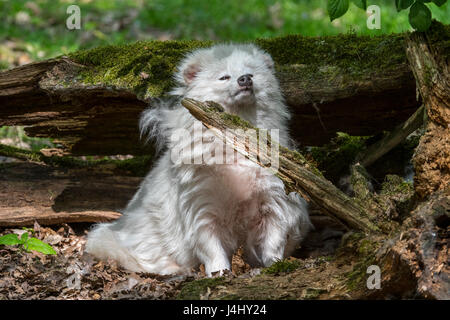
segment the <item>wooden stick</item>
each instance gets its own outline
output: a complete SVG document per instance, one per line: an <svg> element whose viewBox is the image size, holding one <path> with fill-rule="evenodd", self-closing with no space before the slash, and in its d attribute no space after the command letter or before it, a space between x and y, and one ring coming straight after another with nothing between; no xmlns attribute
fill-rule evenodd
<svg viewBox="0 0 450 320"><path fill-rule="evenodd" d="M299 153L280 146L267 135L267 142L270 148L279 149L279 168L273 172L284 182L287 192L294 191L311 200L323 209L325 213L339 220L349 227L366 232L377 232L381 230L370 221L364 208L337 188L322 176L320 172ZM271 168L269 157L265 154L261 154L256 147L255 141L251 141L253 136L235 131L234 137L224 133L226 129L233 129L256 130L257 134L261 134L261 129L255 128L238 117L222 112L223 108L215 103L209 102L199 102L192 99L183 99L182 104L196 119L200 121L228 146L247 157L261 166L267 168Z"/></svg>
<svg viewBox="0 0 450 320"><path fill-rule="evenodd" d="M369 166L403 141L406 137L417 129L423 124L424 110L423 104L413 115L402 124L396 127L394 130L379 141L375 143L365 150L361 155L357 156L361 165L365 167Z"/></svg>

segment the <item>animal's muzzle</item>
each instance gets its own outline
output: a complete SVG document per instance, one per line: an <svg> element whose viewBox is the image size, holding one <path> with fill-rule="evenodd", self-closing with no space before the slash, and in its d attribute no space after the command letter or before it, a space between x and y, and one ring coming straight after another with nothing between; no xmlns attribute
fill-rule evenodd
<svg viewBox="0 0 450 320"><path fill-rule="evenodd" d="M252 80L253 75L249 74L245 74L245 75L240 76L237 80L239 86L244 87L251 87L253 83Z"/></svg>

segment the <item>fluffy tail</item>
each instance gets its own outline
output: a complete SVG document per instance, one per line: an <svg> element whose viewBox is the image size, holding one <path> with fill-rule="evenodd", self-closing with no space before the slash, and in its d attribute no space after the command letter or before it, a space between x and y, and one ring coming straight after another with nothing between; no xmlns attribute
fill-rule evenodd
<svg viewBox="0 0 450 320"><path fill-rule="evenodd" d="M85 251L102 260L112 259L117 261L121 265L127 269L137 272L144 271L141 265L137 261L135 257L125 248L121 246L116 238L116 235L114 231L110 229L111 223L101 223L103 224L98 224L89 232L86 245Z"/></svg>

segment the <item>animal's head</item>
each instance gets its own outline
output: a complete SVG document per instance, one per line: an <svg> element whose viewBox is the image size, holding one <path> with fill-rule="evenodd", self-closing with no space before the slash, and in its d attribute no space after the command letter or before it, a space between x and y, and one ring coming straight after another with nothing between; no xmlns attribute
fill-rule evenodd
<svg viewBox="0 0 450 320"><path fill-rule="evenodd" d="M277 99L280 92L278 82L274 73L274 63L270 55L253 45L217 45L210 48L196 50L187 56L181 63L175 76L181 87L174 92L188 97L203 101L211 100L219 103L225 107L227 111L236 112L238 108L242 108L269 99Z"/></svg>

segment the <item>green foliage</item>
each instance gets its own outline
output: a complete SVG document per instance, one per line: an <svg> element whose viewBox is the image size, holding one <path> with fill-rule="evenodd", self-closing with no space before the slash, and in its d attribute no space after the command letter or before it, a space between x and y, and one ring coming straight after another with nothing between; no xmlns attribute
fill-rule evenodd
<svg viewBox="0 0 450 320"><path fill-rule="evenodd" d="M432 17L432 13L429 7L424 4L433 2L436 6L441 7L448 1L446 0L395 0L395 6L398 12L410 8L409 15L409 22L412 27L418 31L424 31L428 30L431 24ZM349 0L328 0L328 11L331 21L344 15L348 11L349 5ZM366 1L356 0L352 2L361 9L365 10L367 5Z"/></svg>
<svg viewBox="0 0 450 320"><path fill-rule="evenodd" d="M409 18L410 23L416 30L421 31L425 31L430 27L431 23L431 12L427 6L423 3L419 1L417 1L410 7Z"/></svg>
<svg viewBox="0 0 450 320"><path fill-rule="evenodd" d="M38 151L44 148L54 148L55 144L52 143L50 139L44 138L31 138L27 136L24 130L24 127L16 126L4 126L0 128L0 139L5 139L7 142L8 140L13 144L32 151Z"/></svg>
<svg viewBox="0 0 450 320"><path fill-rule="evenodd" d="M20 243L20 241L18 238L17 234L8 234L1 237L0 238L0 245L16 245Z"/></svg>
<svg viewBox="0 0 450 320"><path fill-rule="evenodd" d="M20 248L28 252L32 250L40 252L47 255L57 255L56 251L48 244L36 238L30 236L29 231L31 230L31 235L34 235L34 230L28 228L22 228L26 230L19 239L17 234L8 234L0 237L0 245L7 245L11 246L16 245L20 245Z"/></svg>
<svg viewBox="0 0 450 320"><path fill-rule="evenodd" d="M402 10L409 8L414 2L414 0L396 0L395 3L398 12L400 12Z"/></svg>
<svg viewBox="0 0 450 320"><path fill-rule="evenodd" d="M330 19L332 21L340 17L345 14L348 10L349 6L349 0L329 0L328 3L327 8Z"/></svg>
<svg viewBox="0 0 450 320"><path fill-rule="evenodd" d="M104 45L125 43L137 40L169 39L207 39L225 41L245 41L257 38L282 36L292 34L301 34L307 36L334 35L348 32L350 28L361 34L379 35L410 30L407 15L397 14L393 0L373 0L368 3L380 5L382 12L382 30L369 30L366 26L366 14L356 7L364 9L367 4L365 0L352 0L353 4L344 16L330 24L327 12L327 0L248 0L244 1L240 0L192 0L188 2L179 0L157 0L147 1L133 0L111 1L107 0L85 1L78 1L82 14L81 30L67 30L65 22L68 16L66 10L69 3L64 0L15 0L13 1L0 1L0 18L3 22L0 26L0 69L8 68L11 64L9 54L20 56L23 51L33 60L47 59L81 49L86 49ZM445 24L450 22L450 7L446 0L434 0L433 4L428 2L434 18ZM11 42L15 43L13 49L8 49Z"/></svg>
<svg viewBox="0 0 450 320"><path fill-rule="evenodd" d="M55 250L48 244L36 238L29 238L25 243L24 245L26 250L28 251L32 250L40 252L49 255L55 255L57 254Z"/></svg>
<svg viewBox="0 0 450 320"><path fill-rule="evenodd" d="M364 10L368 9L367 8L367 0L352 0L353 3L358 7Z"/></svg>
<svg viewBox="0 0 450 320"><path fill-rule="evenodd" d="M433 3L440 7L444 5L447 1L448 0L432 0Z"/></svg>

